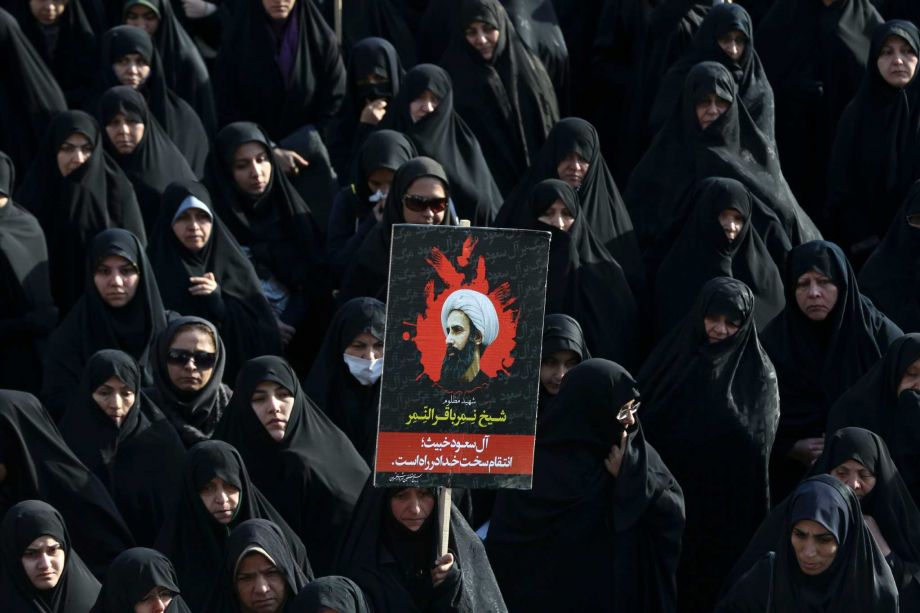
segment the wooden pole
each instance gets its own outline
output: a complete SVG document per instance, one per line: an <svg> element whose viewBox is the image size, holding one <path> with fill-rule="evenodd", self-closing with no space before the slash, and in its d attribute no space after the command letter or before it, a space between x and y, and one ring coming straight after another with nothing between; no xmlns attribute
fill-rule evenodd
<svg viewBox="0 0 920 613"><path fill-rule="evenodd" d="M340 46L344 45L342 28L343 0L335 0L334 11L334 24L336 37L339 42Z"/></svg>
<svg viewBox="0 0 920 613"><path fill-rule="evenodd" d="M439 524L438 541L438 558L444 556L448 551L450 523L452 487L442 487L440 491L438 507L438 520Z"/></svg>

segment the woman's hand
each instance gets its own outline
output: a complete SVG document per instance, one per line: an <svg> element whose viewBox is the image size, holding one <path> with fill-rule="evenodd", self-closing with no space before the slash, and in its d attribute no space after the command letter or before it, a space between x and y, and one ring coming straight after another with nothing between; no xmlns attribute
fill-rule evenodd
<svg viewBox="0 0 920 613"><path fill-rule="evenodd" d="M442 583L443 583L453 565L454 557L450 552L439 558L435 561L435 566L431 571L432 582L434 587L438 587Z"/></svg>
<svg viewBox="0 0 920 613"><path fill-rule="evenodd" d="M288 345L296 333L296 328L285 323L278 318L277 323L283 345L286 346Z"/></svg>
<svg viewBox="0 0 920 613"><path fill-rule="evenodd" d="M205 296L213 293L218 287L214 274L209 271L202 276L196 277L190 277L190 283L192 284L188 291L195 296Z"/></svg>
<svg viewBox="0 0 920 613"><path fill-rule="evenodd" d="M619 443L612 446L609 455L604 460L604 464L609 473L616 478L619 474L625 454L628 441L628 434L624 429Z"/></svg>
<svg viewBox="0 0 920 613"><path fill-rule="evenodd" d="M365 124L378 125L385 115L387 110L388 101L384 98L369 101L362 110L359 121Z"/></svg>
<svg viewBox="0 0 920 613"><path fill-rule="evenodd" d="M810 438L798 440L793 446L788 453L788 457L801 463L807 467L811 466L823 452L824 446L824 436L817 438Z"/></svg>
<svg viewBox="0 0 920 613"><path fill-rule="evenodd" d="M295 151L277 147L273 149L274 157L281 170L288 176L297 176L301 168L305 168L309 166L309 161L304 158Z"/></svg>

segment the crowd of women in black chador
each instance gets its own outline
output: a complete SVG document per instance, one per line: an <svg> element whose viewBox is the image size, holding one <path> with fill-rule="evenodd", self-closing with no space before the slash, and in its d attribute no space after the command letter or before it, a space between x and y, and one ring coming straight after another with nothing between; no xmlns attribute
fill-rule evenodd
<svg viewBox="0 0 920 613"><path fill-rule="evenodd" d="M588 611L686 613L722 612L885 613L920 609L920 36L918 3L901 0L345 0L338 40L333 0L0 0L0 611L16 613L459 613ZM437 490L372 486L393 225L471 225L544 231L550 236L532 490L466 491L451 509L448 554L438 555Z"/></svg>

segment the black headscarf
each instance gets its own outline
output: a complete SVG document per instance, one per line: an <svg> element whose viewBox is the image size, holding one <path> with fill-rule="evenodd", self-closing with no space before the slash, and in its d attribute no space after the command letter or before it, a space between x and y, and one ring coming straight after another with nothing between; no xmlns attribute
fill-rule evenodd
<svg viewBox="0 0 920 613"><path fill-rule="evenodd" d="M882 242L876 249L860 271L859 280L862 291L901 328L909 331L920 330L920 295L916 290L920 275L920 229L912 227L907 221L907 216L920 214L920 182L911 185L902 208L894 216Z"/></svg>
<svg viewBox="0 0 920 613"><path fill-rule="evenodd" d="M881 554L864 522L858 499L848 487L829 475L823 474L804 481L781 507L774 510L758 531L752 542L761 556L769 550L767 557L757 558L746 553L741 560L752 559L756 562L733 586L726 597L715 609L715 613L726 613L730 611L766 611L770 613L803 613L822 612L859 613L864 612L893 613L898 611L898 591L889 566ZM816 576L805 575L800 569L791 542L792 529L799 520L810 520L821 524L836 539L838 546L834 560L828 569Z"/></svg>
<svg viewBox="0 0 920 613"><path fill-rule="evenodd" d="M234 7L231 22L225 30L216 62L213 81L220 125L241 121L250 121L260 124L271 138L278 141L307 124L324 124L336 115L342 103L346 88L346 73L334 34L312 2L296 2L286 21L274 24L259 0L240 0Z"/></svg>
<svg viewBox="0 0 920 613"><path fill-rule="evenodd" d="M195 175L202 176L209 147L208 137L204 125L192 106L169 88L159 54L150 35L140 28L125 25L112 28L103 35L99 84L100 92L120 84L112 67L118 59L128 54L137 54L147 60L150 66L150 74L138 89L146 98L150 111L185 158Z"/></svg>
<svg viewBox="0 0 920 613"><path fill-rule="evenodd" d="M420 15L413 14L419 12L412 5L424 4L411 0L369 0L343 4L342 18L343 32L343 49L352 48L352 54L358 54L357 48L362 42L371 38L385 39L391 43L394 51L403 65L410 67L416 65L418 58L416 40ZM349 60L353 60L354 55L350 55ZM352 76L351 69L348 74Z"/></svg>
<svg viewBox="0 0 920 613"><path fill-rule="evenodd" d="M188 447L210 438L230 400L233 391L222 382L225 370L226 352L222 339L216 327L209 321L192 316L174 318L156 338L155 358L152 362L154 386L146 388L144 392L161 411L176 430L184 445ZM168 374L166 359L169 348L180 328L189 325L205 326L210 329L216 339L216 360L210 380L199 392L183 392L174 386Z"/></svg>
<svg viewBox="0 0 920 613"><path fill-rule="evenodd" d="M94 354L84 367L79 386L60 422L60 427L64 440L77 456L105 485L129 526L138 545L151 546L161 525L173 504L175 485L180 478L184 449L176 433L141 391L141 373L135 360L120 350L105 349ZM134 403L118 427L96 402L92 394L111 377L117 377L136 394Z"/></svg>
<svg viewBox="0 0 920 613"><path fill-rule="evenodd" d="M62 516L55 508L39 500L27 500L16 505L6 513L0 527L0 604L3 610L12 613L36 612L41 613L72 613L87 612L91 609L101 586L83 562L74 547ZM64 564L58 581L54 588L43 590L36 589L26 574L22 562L24 552L31 542L43 536L50 536L59 543L65 554Z"/></svg>
<svg viewBox="0 0 920 613"><path fill-rule="evenodd" d="M690 69L698 63L704 61L716 61L721 63L730 71L738 86L738 94L760 131L772 141L774 137L775 115L773 92L754 46L754 30L750 16L744 8L736 3L715 4L706 16L693 38L691 45L663 77L650 117L651 133L656 133L665 124L675 108L679 105L683 84ZM746 38L745 48L740 60L734 61L721 49L718 40L733 30L739 30Z"/></svg>
<svg viewBox="0 0 920 613"><path fill-rule="evenodd" d="M905 373L912 363L920 358L920 334L912 333L903 336L890 345L885 356L835 402L829 414L826 431L833 432L847 426L855 426L875 432L884 440L899 471L915 501L920 505L920 393L911 389L907 389L898 394L897 389Z"/></svg>
<svg viewBox="0 0 920 613"><path fill-rule="evenodd" d="M531 228L551 232L552 238L547 279L546 312L569 314L578 321L585 331L585 340L592 355L609 359L632 366L638 366L640 336L638 308L622 268L596 237L574 189L560 179L548 179L536 184L531 195ZM575 219L568 232L549 226L538 219L556 200L561 200ZM616 317L611 319L611 313L616 313Z"/></svg>
<svg viewBox="0 0 920 613"><path fill-rule="evenodd" d="M645 278L632 221L601 151L599 135L591 124L580 118L565 118L555 125L533 163L504 203L496 220L497 226L528 228L531 224L530 196L537 183L547 179L559 179L557 167L567 155L574 152L589 162L589 167L581 186L577 191L584 219L596 237L622 267L633 290L641 295L645 293Z"/></svg>
<svg viewBox="0 0 920 613"><path fill-rule="evenodd" d="M58 313L52 298L49 280L48 253L44 234L36 218L15 203L12 198L15 176L13 161L0 150L0 197L8 197L6 205L0 208L0 292L3 296L0 306L0 377L0 388L14 388L37 393L41 380L41 356L44 340L57 323Z"/></svg>
<svg viewBox="0 0 920 613"><path fill-rule="evenodd" d="M349 300L337 312L328 326L323 344L304 383L304 390L315 403L348 438L367 463L372 466L376 445L379 393L380 387L379 380L372 385L363 385L351 374L343 359L343 354L357 335L365 331L384 341L386 305L374 298L360 297Z"/></svg>
<svg viewBox="0 0 920 613"><path fill-rule="evenodd" d="M20 170L28 168L38 150L38 144L45 133L49 119L55 114L67 109L65 98L54 76L24 34L15 18L0 7L0 54L4 59L3 70L0 74L0 116L16 120L0 122L0 151L4 151L11 156L15 164Z"/></svg>
<svg viewBox="0 0 920 613"><path fill-rule="evenodd" d="M449 198L452 194L452 187L444 167L436 161L427 157L416 157L402 164L395 174L385 202L383 220L371 229L355 254L352 264L345 273L339 297L342 301L356 297L368 296L385 299L387 292L390 252L390 243L393 225L406 223L402 213L403 205L403 198L414 181L423 177L434 177L442 182ZM457 225L456 214L449 206L446 211L441 225Z"/></svg>
<svg viewBox="0 0 920 613"><path fill-rule="evenodd" d="M708 280L718 277L731 277L743 282L754 294L756 306L754 310L755 327L760 330L780 312L785 304L784 291L780 270L755 224L753 213L755 206L749 191L737 180L713 177L700 182L693 194L687 221L655 276L655 304L657 308L656 330L659 339L675 327L689 310L700 290ZM733 208L745 220L742 229L733 241L729 241L719 221L720 211ZM770 221L767 233L785 235L775 218Z"/></svg>
<svg viewBox="0 0 920 613"><path fill-rule="evenodd" d="M66 444L57 428L39 401L33 395L22 392L2 390L0 394L0 449L8 472L6 480L0 486L0 511L6 512L12 504L35 498L43 500L57 508L72 525L80 527L74 533L74 546L83 550L87 564L97 576L103 576L112 559L125 549L134 545L131 534L115 504L103 485L91 471L87 469Z"/></svg>
<svg viewBox="0 0 920 613"><path fill-rule="evenodd" d="M319 613L329 609L342 613L370 613L371 609L363 590L353 581L345 576L334 576L319 577L304 587L290 608L295 613Z"/></svg>
<svg viewBox="0 0 920 613"><path fill-rule="evenodd" d="M587 347L584 333L579 322L569 315L552 313L546 315L544 320L543 337L541 356L544 359L556 352L571 351L577 355L579 362L589 359L591 355ZM538 421L542 422L549 405L556 397L549 394L541 382L540 389L538 415Z"/></svg>
<svg viewBox="0 0 920 613"><path fill-rule="evenodd" d="M230 405L214 436L233 444L245 458L254 480L303 540L319 575L328 574L336 545L349 519L368 472L368 467L349 440L303 392L295 372L281 357L265 356L248 361L239 373ZM251 406L251 398L256 387L263 381L273 381L294 394L294 404L283 439L278 443L269 435Z"/></svg>
<svg viewBox="0 0 920 613"><path fill-rule="evenodd" d="M510 192L537 155L552 127L560 117L553 84L539 59L524 43L499 0L462 0L448 31L451 41L439 64L449 72L455 90L454 101L456 110L479 141L495 182L503 195ZM499 37L491 58L487 60L467 42L464 32L474 20L486 23L498 29Z"/></svg>
<svg viewBox="0 0 920 613"><path fill-rule="evenodd" d="M451 195L459 217L471 220L473 226L491 226L499 207L502 196L496 184L479 141L474 133L453 107L454 87L446 70L432 64L420 64L409 71L397 97L388 107L388 111L381 125L404 133L412 140L421 155L430 157L442 164L450 179ZM410 114L410 103L426 90L431 91L439 100L437 109L414 123Z"/></svg>
<svg viewBox="0 0 920 613"><path fill-rule="evenodd" d="M507 610L481 541L469 526L456 506L451 506L448 550L454 557L453 567L444 582L436 588L431 583L430 570L437 557L437 531L438 501L419 531L412 532L395 519L390 509L390 500L401 488L375 488L372 477L367 480L335 562L334 571L351 579L363 590L374 611L416 613L433 610L457 613L503 613Z"/></svg>
<svg viewBox="0 0 920 613"><path fill-rule="evenodd" d="M99 102L99 119L103 130L116 115L121 114L144 125L143 137L130 154L119 154L107 133L104 138L105 149L119 165L131 181L142 213L145 228L149 234L153 231L155 222L160 212L160 201L167 186L175 181L195 181L195 175L182 154L149 111L147 104L142 94L127 86L117 86L105 91Z"/></svg>
<svg viewBox="0 0 920 613"><path fill-rule="evenodd" d="M896 338L902 335L902 331L872 305L871 301L861 295L853 272L841 249L831 242L813 241L794 248L789 254L784 277L786 292L786 307L767 327L761 336L763 344L775 366L780 385L782 413L773 455L786 467L774 466L772 473L778 496L786 495L788 488L800 479L804 470L802 464L784 458L796 441L822 435L831 404L872 367ZM824 321L816 322L809 320L797 304L795 294L798 277L809 271L816 271L830 278L838 290L837 302Z"/></svg>
<svg viewBox="0 0 920 613"><path fill-rule="evenodd" d="M683 86L681 100L632 174L625 197L636 225L643 248L658 247L669 240L686 220L687 212L681 204L698 182L709 177L723 177L737 180L747 188L750 194L777 217L793 246L821 236L810 218L799 206L784 179L775 145L757 127L737 92L737 85L730 71L718 62L707 61L695 65L689 72ZM704 130L700 127L695 108L697 101L712 93L730 104L727 110ZM761 229L760 214L754 216L754 225Z"/></svg>
<svg viewBox="0 0 920 613"><path fill-rule="evenodd" d="M266 519L278 526L283 534L283 538L294 553L295 562L306 575L312 576L303 543L253 483L239 453L230 445L221 441L205 441L195 445L186 453L183 478L174 511L166 520L157 539L156 549L166 555L174 564L185 601L194 612L202 611L219 581L228 547L229 536L234 528L250 519ZM205 507L198 492L215 476L240 489L239 503L231 522L226 525L219 524Z"/></svg>
<svg viewBox="0 0 920 613"><path fill-rule="evenodd" d="M68 403L88 359L100 349L120 349L139 362L144 385L152 385L152 369L149 351L154 339L166 325L166 318L154 273L138 238L126 230L116 228L103 231L93 238L89 246L82 273L84 284L84 294L51 337L44 371L43 398L52 415L59 417ZM105 302L94 284L94 274L99 263L109 256L120 256L136 267L139 277L136 293L129 303L119 308L112 308Z"/></svg>
<svg viewBox="0 0 920 613"><path fill-rule="evenodd" d="M895 217L913 182L920 174L920 81L916 74L905 88L896 88L887 83L878 70L877 62L886 39L892 36L905 40L915 52L920 52L920 33L914 24L906 21L890 21L875 28L868 56L868 63L861 87L842 115L838 126L829 166L827 215L830 226L841 243L853 257L865 258L885 234L893 219L903 222Z"/></svg>
<svg viewBox="0 0 920 613"><path fill-rule="evenodd" d="M689 312L677 328L663 338L638 374L643 396L639 412L647 436L682 487L687 509L687 525L683 538L678 585L682 611L710 611L725 576L770 508L768 465L780 411L776 372L758 340L755 323L755 296L742 281L718 276L704 284ZM716 343L709 343L704 326L704 317L722 315L739 326L736 334Z"/></svg>
<svg viewBox="0 0 920 613"><path fill-rule="evenodd" d="M124 0L122 11L123 17L134 6L140 4L155 11L160 21L152 37L162 60L163 73L169 88L191 105L209 133L213 133L216 127L216 110L207 67L195 43L177 18L171 2L160 0Z"/></svg>
<svg viewBox="0 0 920 613"><path fill-rule="evenodd" d="M160 552L148 548L138 547L124 551L113 561L94 607L90 613L133 613L135 605L142 601L149 592L158 587L173 591L172 602L165 608L165 613L191 613L182 597L175 571L169 559Z"/></svg>
<svg viewBox="0 0 920 613"><path fill-rule="evenodd" d="M683 499L680 488L656 452L646 441L638 423L627 431L626 451L617 479L603 465L613 445L621 440L623 428L615 417L620 406L640 397L632 377L619 365L602 359L590 359L570 370L563 380L561 389L537 432L532 491L499 491L486 545L506 602L512 610L582 610L629 613L674 611L676 597L675 576L684 522Z"/></svg>
<svg viewBox="0 0 920 613"><path fill-rule="evenodd" d="M42 227L49 247L50 275L51 285L56 304L66 313L83 293L83 276L88 246L95 235L106 228L121 227L131 231L146 244L144 224L132 185L113 159L104 151L102 134L95 120L83 111L66 111L54 117L48 126L40 151L16 193L16 200L36 216ZM93 149L91 156L84 164L65 177L61 175L57 161L57 153L62 143L74 133L80 133L88 139Z"/></svg>
<svg viewBox="0 0 920 613"><path fill-rule="evenodd" d="M210 196L204 185L193 181L176 181L166 188L157 224L152 228L149 251L151 263L157 277L165 307L183 314L205 318L217 326L226 349L226 381L232 381L240 367L247 359L261 355L281 353L281 345L275 316L265 297L253 266L216 212ZM193 253L183 246L173 230L176 214L189 197L209 208L212 224L211 233L207 243L198 253ZM218 289L206 296L194 296L189 293L189 277L203 275L209 272L214 275Z"/></svg>
<svg viewBox="0 0 920 613"><path fill-rule="evenodd" d="M287 586L287 597L283 611L291 611L290 603L307 583L313 579L312 574L305 574L299 565L290 546L286 541L284 533L277 525L266 519L250 519L239 524L231 531L226 543L226 552L219 578L204 610L213 613L240 613L241 609L236 584L237 570L243 558L251 553L258 553L268 558L280 572Z"/></svg>

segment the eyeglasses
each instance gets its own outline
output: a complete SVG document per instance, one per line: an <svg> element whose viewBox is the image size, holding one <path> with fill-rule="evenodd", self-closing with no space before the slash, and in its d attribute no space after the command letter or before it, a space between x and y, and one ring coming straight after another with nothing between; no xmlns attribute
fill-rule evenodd
<svg viewBox="0 0 920 613"><path fill-rule="evenodd" d="M434 214L443 212L446 209L448 201L448 197L429 197L407 194L403 198L403 204L410 210L414 212L422 212L430 208Z"/></svg>
<svg viewBox="0 0 920 613"><path fill-rule="evenodd" d="M184 366L193 359L196 367L206 370L211 368L215 365L217 357L216 353L198 351L194 352L180 349L170 349L167 354L166 359L167 363L178 366Z"/></svg>
<svg viewBox="0 0 920 613"><path fill-rule="evenodd" d="M634 399L632 399L620 407L620 408L615 418L619 421L623 421L636 413L641 405L641 402Z"/></svg>

